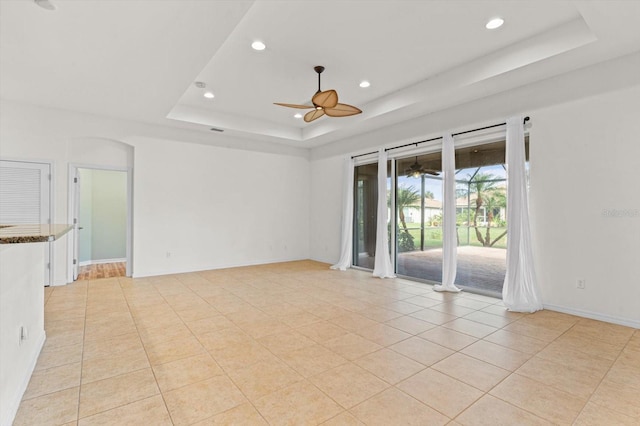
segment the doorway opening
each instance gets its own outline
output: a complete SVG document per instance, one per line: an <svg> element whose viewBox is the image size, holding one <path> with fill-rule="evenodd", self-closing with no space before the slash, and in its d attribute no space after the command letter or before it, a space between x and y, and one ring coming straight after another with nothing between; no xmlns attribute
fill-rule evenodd
<svg viewBox="0 0 640 426"><path fill-rule="evenodd" d="M131 276L131 186L130 171L125 169L109 169L77 166L73 166L70 174L72 187L74 235L72 269L73 280L78 280Z"/></svg>

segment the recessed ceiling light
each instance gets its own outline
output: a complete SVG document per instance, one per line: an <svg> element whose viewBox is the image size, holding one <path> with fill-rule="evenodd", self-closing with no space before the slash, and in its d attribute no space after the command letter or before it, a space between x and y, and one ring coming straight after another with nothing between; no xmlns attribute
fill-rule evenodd
<svg viewBox="0 0 640 426"><path fill-rule="evenodd" d="M251 45L251 46L254 50L261 51L265 49L266 47L266 45L261 41L254 41Z"/></svg>
<svg viewBox="0 0 640 426"><path fill-rule="evenodd" d="M492 18L491 20L487 22L486 27L488 29L496 29L500 27L504 24L504 20L502 18L496 17L497 18Z"/></svg>
<svg viewBox="0 0 640 426"><path fill-rule="evenodd" d="M359 85L361 88L365 88L370 87L370 82L365 80L363 81L361 81Z"/></svg>
<svg viewBox="0 0 640 426"><path fill-rule="evenodd" d="M302 118L302 114L301 113L297 113L294 115L295 116L293 117L297 119Z"/></svg>
<svg viewBox="0 0 640 426"><path fill-rule="evenodd" d="M206 87L206 83L205 82L197 81L193 83L195 84L194 85L198 88L204 88Z"/></svg>
<svg viewBox="0 0 640 426"><path fill-rule="evenodd" d="M212 92L208 91L206 92L205 92L203 96L208 99L213 99L215 96Z"/></svg>
<svg viewBox="0 0 640 426"><path fill-rule="evenodd" d="M52 10L56 10L56 6L49 0L34 0L35 4L47 10L54 11Z"/></svg>

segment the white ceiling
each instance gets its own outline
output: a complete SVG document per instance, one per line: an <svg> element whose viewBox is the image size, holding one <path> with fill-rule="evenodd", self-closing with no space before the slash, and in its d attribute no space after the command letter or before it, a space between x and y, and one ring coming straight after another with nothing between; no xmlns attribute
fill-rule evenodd
<svg viewBox="0 0 640 426"><path fill-rule="evenodd" d="M46 11L29 0L0 0L0 98L21 102L209 132L211 127L225 129L225 134L310 148L407 120L638 51L640 46L640 1L556 1L522 0L516 1L320 0L275 1L171 0L156 1L140 0L51 0L58 10ZM338 90L341 102L356 105L364 111L360 115L341 118L324 117L310 124L292 117L297 110L276 106L273 102L308 103L318 87L314 65L325 65L321 88ZM505 18L505 26L491 32L483 27L494 16ZM216 97L208 101L193 82L203 81ZM253 51L249 44L260 39L268 46L263 52ZM357 85L364 78L372 83L366 90Z"/></svg>

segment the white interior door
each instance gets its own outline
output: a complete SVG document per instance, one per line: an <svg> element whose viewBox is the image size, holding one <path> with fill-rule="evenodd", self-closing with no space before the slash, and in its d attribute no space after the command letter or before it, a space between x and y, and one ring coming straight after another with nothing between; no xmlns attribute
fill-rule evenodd
<svg viewBox="0 0 640 426"><path fill-rule="evenodd" d="M0 160L0 224L14 225L41 224L51 224L51 164L45 163ZM45 251L45 270L44 285L50 285L52 273L51 250L51 243L47 243L49 247Z"/></svg>

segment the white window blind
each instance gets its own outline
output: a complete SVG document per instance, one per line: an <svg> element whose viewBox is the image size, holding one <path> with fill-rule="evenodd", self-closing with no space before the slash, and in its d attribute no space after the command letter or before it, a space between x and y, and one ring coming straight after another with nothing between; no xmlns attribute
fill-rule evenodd
<svg viewBox="0 0 640 426"><path fill-rule="evenodd" d="M49 223L49 181L50 165L42 163L35 163L1 160L0 165L0 224L32 224Z"/></svg>

